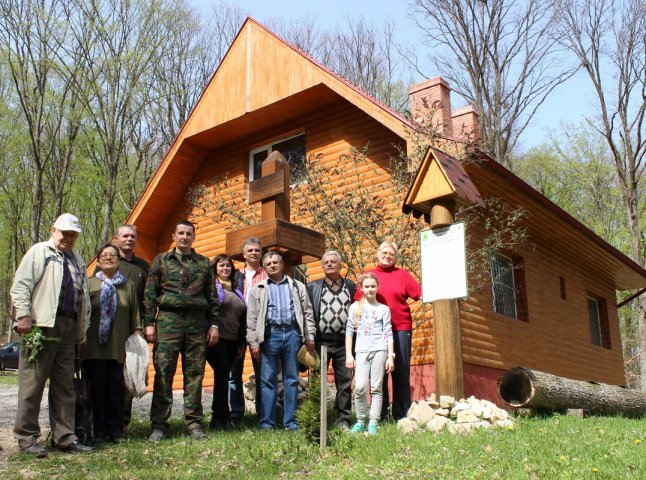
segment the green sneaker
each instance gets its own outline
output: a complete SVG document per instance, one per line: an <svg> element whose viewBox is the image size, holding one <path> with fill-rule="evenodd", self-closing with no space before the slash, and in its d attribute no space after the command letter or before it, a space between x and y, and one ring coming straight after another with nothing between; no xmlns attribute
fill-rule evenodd
<svg viewBox="0 0 646 480"><path fill-rule="evenodd" d="M363 424L359 422L357 422L350 430L351 433L361 433L365 431L365 428Z"/></svg>
<svg viewBox="0 0 646 480"><path fill-rule="evenodd" d="M377 435L377 426L375 425L368 425L367 430L368 435Z"/></svg>

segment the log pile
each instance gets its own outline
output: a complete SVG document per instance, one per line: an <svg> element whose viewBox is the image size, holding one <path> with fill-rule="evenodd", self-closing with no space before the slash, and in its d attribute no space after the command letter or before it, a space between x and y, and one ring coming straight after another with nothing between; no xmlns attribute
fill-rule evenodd
<svg viewBox="0 0 646 480"><path fill-rule="evenodd" d="M467 399L456 400L450 396L440 396L438 401L434 392L428 399L418 401L413 403L406 417L398 421L398 429L405 433L411 433L423 430L438 432L444 429L452 433L467 433L475 429L496 427L513 428L513 423L507 411L486 400L479 400L472 396Z"/></svg>
<svg viewBox="0 0 646 480"><path fill-rule="evenodd" d="M634 417L640 417L646 415L646 393L628 388L589 381L574 380L518 366L508 371L499 381L499 394L501 399L511 407L520 408L528 408L540 410L557 410L580 409L587 413L601 415L622 415Z"/></svg>

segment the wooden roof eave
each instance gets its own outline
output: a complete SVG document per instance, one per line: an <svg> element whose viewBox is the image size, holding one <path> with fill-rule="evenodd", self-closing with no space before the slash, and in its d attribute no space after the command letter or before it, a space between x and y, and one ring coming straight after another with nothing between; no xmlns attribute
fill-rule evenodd
<svg viewBox="0 0 646 480"><path fill-rule="evenodd" d="M482 152L478 160L468 168L485 168L499 176L507 183L519 191L523 197L538 204L553 217L569 227L578 237L596 247L599 253L612 259L615 266L614 278L616 291L636 290L646 287L646 269L603 239L568 213L503 166Z"/></svg>

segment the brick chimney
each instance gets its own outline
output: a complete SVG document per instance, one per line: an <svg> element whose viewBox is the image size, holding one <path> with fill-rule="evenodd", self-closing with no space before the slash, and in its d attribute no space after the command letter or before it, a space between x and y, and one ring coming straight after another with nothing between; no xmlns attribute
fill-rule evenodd
<svg viewBox="0 0 646 480"><path fill-rule="evenodd" d="M450 93L450 89L448 83L440 77L436 77L415 85L409 87L410 105L412 119L419 124L428 124L429 120L438 133L444 136L452 136L453 132Z"/></svg>
<svg viewBox="0 0 646 480"><path fill-rule="evenodd" d="M467 106L457 109L452 112L452 122L454 135L461 140L468 142L473 142L480 139L480 128L479 115L472 104Z"/></svg>

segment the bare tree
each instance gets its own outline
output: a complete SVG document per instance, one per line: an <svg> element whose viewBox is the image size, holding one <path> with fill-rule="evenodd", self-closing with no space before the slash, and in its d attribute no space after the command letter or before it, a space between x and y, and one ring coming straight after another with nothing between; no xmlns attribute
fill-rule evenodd
<svg viewBox="0 0 646 480"><path fill-rule="evenodd" d="M10 73L29 134L29 165L32 179L28 184L32 190L31 209L31 230L30 235L32 243L39 241L43 213L52 208L47 204L44 186L47 169L55 165L58 159L61 130L64 128L73 94L70 81L60 77L56 67L56 45L64 42L67 34L65 22L60 22L62 3L58 1L30 0L1 0L0 42L7 54ZM75 137L67 137L72 143Z"/></svg>
<svg viewBox="0 0 646 480"><path fill-rule="evenodd" d="M645 167L646 143L646 127L644 123L646 112L646 4L641 0L561 0L557 5L563 42L578 58L594 89L598 103L598 118L589 119L589 124L605 139L614 161L630 233L632 258L643 266L646 259L644 253L643 227L640 223L640 212L643 207L642 182ZM646 392L646 299L641 296L639 316L641 389Z"/></svg>
<svg viewBox="0 0 646 480"><path fill-rule="evenodd" d="M160 31L160 0L125 2L118 0L70 0L67 13L74 38L73 43L81 48L73 51L66 45L60 45L67 55L76 61L68 63L68 78L75 81L76 89L85 93L80 96L92 127L84 131L86 143L94 146L86 151L91 159L101 170L104 179L102 197L103 209L100 241L106 242L113 230L112 217L118 190L119 173L128 155L130 130L141 121L143 109L147 107L151 85L145 82L147 74L159 60ZM80 72L73 67L79 63L89 66Z"/></svg>
<svg viewBox="0 0 646 480"><path fill-rule="evenodd" d="M551 31L554 19L550 1L532 0L410 0L411 15L434 52L432 59L440 75L446 78L454 90L476 108L480 114L482 148L491 154L496 161L508 167L512 166L511 157L520 135L528 125L537 110L554 88L572 75L576 69L567 67L560 53L560 45Z"/></svg>
<svg viewBox="0 0 646 480"><path fill-rule="evenodd" d="M279 18L270 19L268 25L285 39L352 83L370 95L397 111L403 111L408 99L407 86L410 82L406 79L408 75L406 62L395 39L395 25L391 20L385 20L381 28L362 18L355 20L348 18L329 30L320 29L315 18L306 16L289 22Z"/></svg>

